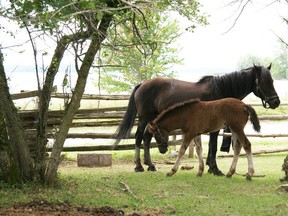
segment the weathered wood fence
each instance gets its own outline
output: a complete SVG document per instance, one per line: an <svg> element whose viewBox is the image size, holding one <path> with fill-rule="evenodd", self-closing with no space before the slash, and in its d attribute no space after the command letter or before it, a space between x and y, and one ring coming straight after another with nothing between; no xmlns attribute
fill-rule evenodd
<svg viewBox="0 0 288 216"><path fill-rule="evenodd" d="M90 133L75 133L69 132L67 139L110 139L110 144L115 136L113 132L97 132L97 128L105 127L106 128L113 128L114 131L121 121L126 110L125 106L118 107L116 106L111 107L90 109L79 109L74 117L74 119L71 128L78 128L85 132L85 128L91 127L96 128L96 132ZM35 110L20 110L18 113L21 119L26 132L27 137L31 142L35 141L37 118L38 112L36 108ZM87 151L110 150L125 150L134 149L133 141L131 140L131 144L120 144L116 146L110 145L100 145L64 147L64 151ZM60 125L64 110L51 110L48 114L48 132L47 137L52 139L56 132L59 125ZM126 101L129 99L129 95L100 95L84 94L82 100L120 101ZM29 98L34 97L38 97L38 91L32 91L12 95L13 100ZM261 120L288 120L288 115L263 115L258 117ZM288 134L278 133L280 134L247 134L247 136L258 137L288 137ZM60 93L53 93L52 98L64 98L64 95ZM181 139L175 139L170 142L176 145L181 143ZM253 106L262 106L262 103L249 103ZM172 135L181 135L181 131L174 131ZM280 106L287 106L288 102L282 102ZM133 132L128 139L132 139L135 137ZM221 136L228 136L231 134L222 133ZM151 143L151 147L155 147L156 143Z"/></svg>

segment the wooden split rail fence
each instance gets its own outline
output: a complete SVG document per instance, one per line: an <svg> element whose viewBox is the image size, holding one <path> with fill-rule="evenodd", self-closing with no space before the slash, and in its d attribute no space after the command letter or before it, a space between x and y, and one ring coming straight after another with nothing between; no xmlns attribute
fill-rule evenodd
<svg viewBox="0 0 288 216"><path fill-rule="evenodd" d="M109 107L107 108L83 109L79 109L75 115L72 123L71 128L84 128L91 127L95 128L104 127L113 127L115 131L120 122L126 110L126 107ZM17 113L22 120L23 126L25 128L27 137L32 143L35 139L38 110L21 110ZM104 145L82 146L64 147L64 151L87 151L110 150L124 150L135 149L133 144L120 144L116 146L109 145ZM63 110L53 110L48 112L48 132L47 137L52 139L58 126L61 124L61 119L64 112ZM112 132L108 133L99 132L87 133L69 133L66 139L87 139L85 138L94 139L112 139L115 137ZM84 94L82 100L102 100L111 101L122 100L128 101L130 95L100 95ZM33 91L31 92L25 92L11 95L13 100L35 97L38 97L38 91ZM260 120L288 120L288 115L264 115L259 117ZM282 134L247 134L247 136L258 137L288 137L288 134ZM176 135L181 135L181 131L175 131L171 135L175 138L170 143L176 145L181 143L181 139L175 139ZM53 98L64 98L64 95L60 93L54 93L50 96ZM253 106L263 106L259 103L249 103ZM134 134L132 133L128 139L134 139ZM221 136L228 136L231 134L222 133ZM156 143L151 143L151 147L156 147ZM288 102L282 102L281 105L288 105Z"/></svg>

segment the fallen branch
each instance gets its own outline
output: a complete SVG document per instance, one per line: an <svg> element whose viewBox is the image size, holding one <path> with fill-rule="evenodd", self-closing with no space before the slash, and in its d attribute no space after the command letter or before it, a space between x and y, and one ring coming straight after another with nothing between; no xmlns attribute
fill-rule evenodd
<svg viewBox="0 0 288 216"><path fill-rule="evenodd" d="M190 170L194 168L194 166L184 165L182 167L181 165L181 170Z"/></svg>
<svg viewBox="0 0 288 216"><path fill-rule="evenodd" d="M134 198L138 199L138 198L133 192L127 184L122 180L121 179L120 184L121 184L126 188L124 189L123 190L130 193Z"/></svg>
<svg viewBox="0 0 288 216"><path fill-rule="evenodd" d="M263 174L258 175L260 174L256 175L258 174L253 174L252 178L253 177L263 177L267 176ZM240 174L236 173L234 174L239 175L245 177L248 175L246 174Z"/></svg>
<svg viewBox="0 0 288 216"><path fill-rule="evenodd" d="M274 153L284 152L288 151L288 148L282 148L284 149L279 149L265 150L261 150L252 152L253 155L261 154L265 154ZM218 157L232 157L235 155L233 154L229 154L225 155L218 155ZM246 156L246 153L240 153L239 156Z"/></svg>
<svg viewBox="0 0 288 216"><path fill-rule="evenodd" d="M283 184L285 185L281 185L278 187L278 191L280 189L286 192L288 192L288 184Z"/></svg>

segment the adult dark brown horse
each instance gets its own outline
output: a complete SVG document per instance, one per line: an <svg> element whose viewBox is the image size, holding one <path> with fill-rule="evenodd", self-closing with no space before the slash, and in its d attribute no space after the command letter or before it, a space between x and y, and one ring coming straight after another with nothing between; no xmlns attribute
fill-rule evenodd
<svg viewBox="0 0 288 216"><path fill-rule="evenodd" d="M220 76L205 76L196 83L167 78L156 78L145 82L136 86L131 94L127 109L123 119L116 132L116 140L115 144L119 143L121 139L125 139L129 135L134 123L137 113L138 115L138 127L136 132L135 153L135 172L144 171L140 158L140 148L142 140L144 141L144 163L148 166L148 170L155 171L155 167L151 160L149 148L152 137L151 133L144 133L146 125L156 117L161 112L173 104L193 98L200 98L201 100L208 101L229 97L242 99L252 92L263 101L263 107L275 109L279 106L280 102L279 98L274 88L273 81L270 73L271 65L266 68L261 66L254 66L240 71L227 74ZM208 172L218 175L224 175L218 168L216 161L217 143L218 131L210 134L208 157L206 163L209 167Z"/></svg>
<svg viewBox="0 0 288 216"><path fill-rule="evenodd" d="M176 173L179 167L181 159L189 145L192 139L201 134L219 130L225 126L228 126L231 130L234 142L234 157L229 171L226 176L230 177L235 173L238 159L241 148L243 147L246 152L248 161L248 172L246 178L250 181L254 173L254 169L252 157L251 144L244 133L244 129L249 117L255 131L260 132L260 125L258 117L254 109L250 106L235 98L227 98L211 101L200 101L197 97L180 103L175 104L162 112L151 122L147 126L147 131L152 134L153 134L158 144L159 151L164 154L167 150L168 145L169 133L174 130L181 129L184 135L184 139L178 153L176 162L172 169L166 176L171 176ZM198 176L201 176L204 170L204 165L202 153L202 146L198 142L196 145L196 150L199 161L199 165Z"/></svg>

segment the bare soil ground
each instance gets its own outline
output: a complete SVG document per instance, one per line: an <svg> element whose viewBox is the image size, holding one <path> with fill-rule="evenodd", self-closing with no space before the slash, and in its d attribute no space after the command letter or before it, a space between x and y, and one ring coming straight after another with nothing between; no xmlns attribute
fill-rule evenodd
<svg viewBox="0 0 288 216"><path fill-rule="evenodd" d="M33 216L43 215L52 216L64 216L68 215L72 216L76 215L81 216L87 215L112 216L121 216L126 214L122 210L116 209L109 207L93 208L81 206L73 206L66 203L50 203L44 200L35 200L28 203L16 203L13 207L9 208L0 208L0 215L14 216L24 216L28 215ZM137 212L129 215L138 216Z"/></svg>

